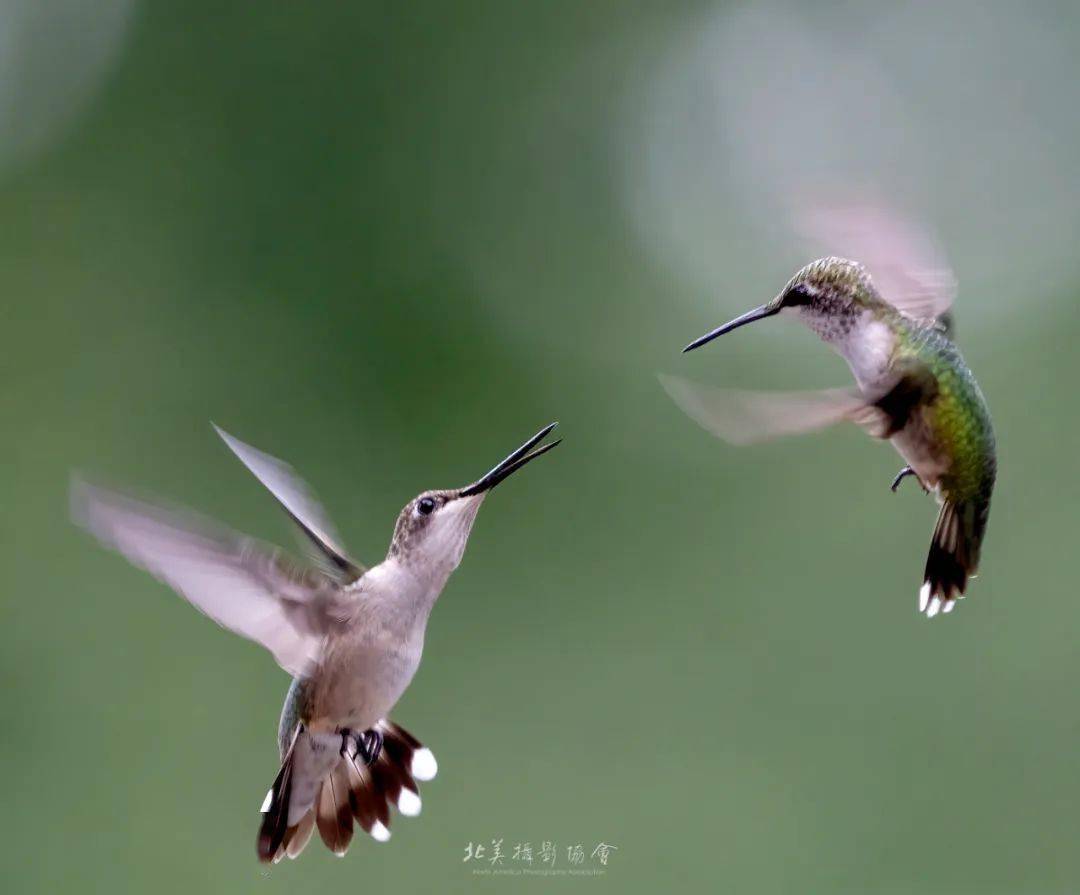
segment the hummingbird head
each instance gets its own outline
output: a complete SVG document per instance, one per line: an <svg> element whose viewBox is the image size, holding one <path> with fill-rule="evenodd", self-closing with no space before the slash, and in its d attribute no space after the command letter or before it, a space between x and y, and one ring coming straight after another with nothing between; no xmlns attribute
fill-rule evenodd
<svg viewBox="0 0 1080 895"><path fill-rule="evenodd" d="M449 573L459 564L480 505L493 488L520 468L558 445L561 439L536 447L558 424L552 423L541 430L475 482L459 489L425 491L408 503L399 514L388 556L429 567L434 572Z"/></svg>
<svg viewBox="0 0 1080 895"><path fill-rule="evenodd" d="M836 257L828 257L814 261L802 268L773 300L726 323L692 342L684 348L684 352L700 347L718 337L751 322L782 313L796 314L826 341L833 341L850 331L862 314L882 302L865 268L856 262Z"/></svg>

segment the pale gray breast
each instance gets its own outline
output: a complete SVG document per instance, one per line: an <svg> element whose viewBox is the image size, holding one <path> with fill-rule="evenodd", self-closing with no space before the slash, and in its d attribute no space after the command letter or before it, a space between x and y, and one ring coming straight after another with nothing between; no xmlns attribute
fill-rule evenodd
<svg viewBox="0 0 1080 895"><path fill-rule="evenodd" d="M430 584L413 574L396 559L392 557L371 569L352 587L343 591L342 617L339 625L327 638L320 667L310 684L309 724L318 730L347 727L364 731L387 716L413 678L420 661L428 616L437 591L430 593Z"/></svg>
<svg viewBox="0 0 1080 895"><path fill-rule="evenodd" d="M422 650L423 634L383 622L375 623L368 617L332 635L328 641L323 662L313 684L309 723L316 730L346 727L364 730L388 715L412 679L418 667Z"/></svg>

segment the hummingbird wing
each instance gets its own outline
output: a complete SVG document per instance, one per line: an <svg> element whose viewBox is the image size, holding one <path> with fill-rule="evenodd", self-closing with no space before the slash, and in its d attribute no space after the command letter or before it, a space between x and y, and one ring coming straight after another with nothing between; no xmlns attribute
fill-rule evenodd
<svg viewBox="0 0 1080 895"><path fill-rule="evenodd" d="M844 256L860 262L867 268L883 298L907 316L921 320L935 320L947 311L953 302L957 288L955 276L943 252L925 229L880 204L864 202L845 205L827 204L810 204L799 209L795 216L796 229L832 254Z"/></svg>
<svg viewBox="0 0 1080 895"><path fill-rule="evenodd" d="M328 516L315 495L290 465L243 442L212 423L215 430L230 449L273 495L317 550L316 559L329 563L329 567L345 582L351 582L360 578L366 569L348 557Z"/></svg>
<svg viewBox="0 0 1080 895"><path fill-rule="evenodd" d="M895 376L882 388L869 395L854 388L791 392L762 392L715 388L668 375L660 374L661 383L678 405L704 428L728 443L741 446L817 430L845 421L853 422L875 438L888 439L906 426L912 413L935 397L939 386L933 371L916 358L897 364Z"/></svg>
<svg viewBox="0 0 1080 895"><path fill-rule="evenodd" d="M728 443L741 446L821 429L848 419L870 428L877 420L877 413L866 398L853 389L836 389L796 392L760 392L715 388L668 375L660 375L661 384L679 406L704 428Z"/></svg>
<svg viewBox="0 0 1080 895"><path fill-rule="evenodd" d="M280 666L294 676L309 676L318 664L325 635L334 620L334 598L338 588L331 578L314 569L295 567L275 550L251 539L217 526L199 516L169 510L75 479L71 488L72 520L92 534L104 545L120 552L131 562L167 584L220 625L268 648Z"/></svg>

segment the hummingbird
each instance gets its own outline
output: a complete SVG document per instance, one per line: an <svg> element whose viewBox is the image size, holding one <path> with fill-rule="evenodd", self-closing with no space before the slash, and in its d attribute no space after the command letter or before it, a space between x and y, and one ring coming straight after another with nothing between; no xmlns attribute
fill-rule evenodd
<svg viewBox="0 0 1080 895"><path fill-rule="evenodd" d="M847 361L856 383L856 388L790 393L759 393L711 389L671 376L660 379L679 405L703 426L731 443L741 444L818 429L845 420L854 421L875 438L888 439L906 463L891 483L894 493L903 479L915 476L925 492L933 494L940 505L918 598L918 609L928 617L951 612L977 570L996 476L995 439L986 400L950 335L953 279L942 271L910 269L906 279L892 277L895 288L883 296L864 265L841 257L824 257L799 270L774 299L710 331L683 348L688 353L742 326L777 315L798 318Z"/></svg>
<svg viewBox="0 0 1080 895"><path fill-rule="evenodd" d="M292 676L277 728L280 769L262 804L256 854L263 863L300 855L316 828L327 847L341 857L348 849L356 823L377 842L390 839L390 805L403 815L416 816L421 807L417 782L433 779L438 767L432 752L388 717L418 670L430 611L462 556L480 505L496 485L561 442L542 443L557 423L546 426L474 483L458 489L424 491L405 505L398 516L385 560L367 569L348 555L315 495L289 465L214 427L229 448L273 495L307 541L313 562L299 563L277 550L185 511L167 509L75 479L72 484L72 519L104 544L165 583L222 626L267 648L280 666Z"/></svg>

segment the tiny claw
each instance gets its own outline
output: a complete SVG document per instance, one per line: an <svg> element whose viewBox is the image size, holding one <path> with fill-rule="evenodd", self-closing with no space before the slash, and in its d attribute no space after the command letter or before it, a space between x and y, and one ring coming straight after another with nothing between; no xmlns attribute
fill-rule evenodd
<svg viewBox="0 0 1080 895"><path fill-rule="evenodd" d="M383 746L383 735L378 729L370 729L355 736L357 752L364 761L367 766L371 766L379 759Z"/></svg>
<svg viewBox="0 0 1080 895"><path fill-rule="evenodd" d="M909 466L904 466L898 473L893 480L890 486L890 490L894 493L896 493L899 486L903 479L910 475L914 474L913 469Z"/></svg>
<svg viewBox="0 0 1080 895"><path fill-rule="evenodd" d="M918 480L918 476L910 466L904 466L895 477L891 484L890 489L895 494L901 482L908 476L915 476ZM925 494L930 492L919 478L920 485Z"/></svg>

